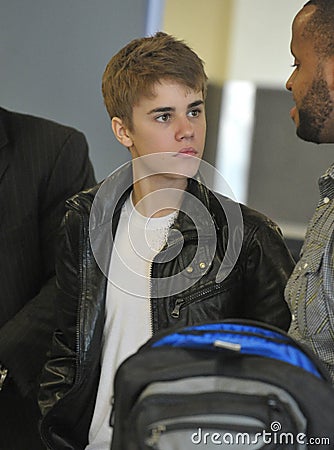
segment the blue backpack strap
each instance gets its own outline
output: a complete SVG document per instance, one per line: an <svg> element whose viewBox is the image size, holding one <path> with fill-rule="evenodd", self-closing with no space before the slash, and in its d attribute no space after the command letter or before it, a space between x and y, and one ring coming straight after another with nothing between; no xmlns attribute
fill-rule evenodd
<svg viewBox="0 0 334 450"><path fill-rule="evenodd" d="M215 351L222 350L239 352L240 354L244 354L260 356L271 358L285 362L301 368L320 378L323 378L316 365L312 360L289 336L278 331L254 325L250 325L235 323L214 323L188 327L166 335L152 344L153 348L166 346L179 347L193 349L203 349Z"/></svg>

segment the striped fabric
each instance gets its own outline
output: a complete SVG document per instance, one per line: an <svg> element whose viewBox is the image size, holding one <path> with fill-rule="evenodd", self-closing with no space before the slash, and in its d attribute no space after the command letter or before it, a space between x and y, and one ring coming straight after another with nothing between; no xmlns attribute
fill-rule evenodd
<svg viewBox="0 0 334 450"><path fill-rule="evenodd" d="M8 371L6 382L1 392L0 409L0 449L13 450L25 449L38 450L44 448L40 440L38 430L39 412L35 396L40 372L45 361L54 328L53 302L56 294L54 259L58 228L65 212L65 200L80 190L95 185L94 172L88 154L88 146L85 136L75 129L41 118L9 111L0 107L0 311L0 362Z"/></svg>
<svg viewBox="0 0 334 450"><path fill-rule="evenodd" d="M285 296L292 312L292 321L289 333L296 339L309 346L323 361L327 367L334 382L334 258L334 163L319 180L320 200L313 217L309 224L301 254L301 257L292 274L285 290Z"/></svg>
<svg viewBox="0 0 334 450"><path fill-rule="evenodd" d="M54 326L53 319L53 300L55 296L54 263L58 228L65 212L65 200L80 190L87 188L95 184L94 172L88 154L88 146L85 136L77 130L45 119L8 111L0 107L0 286L0 363L6 367L23 392L35 384L45 358Z"/></svg>

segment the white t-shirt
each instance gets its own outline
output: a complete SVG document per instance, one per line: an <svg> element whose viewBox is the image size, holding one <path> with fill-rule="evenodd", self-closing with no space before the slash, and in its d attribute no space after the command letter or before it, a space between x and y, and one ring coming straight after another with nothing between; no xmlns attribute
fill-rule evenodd
<svg viewBox="0 0 334 450"><path fill-rule="evenodd" d="M175 219L177 212L158 218L147 218L138 213L134 207L130 195L122 209L111 257L107 287L106 300L106 320L104 325L101 374L93 417L89 433L89 444L85 450L109 450L111 441L112 430L109 424L113 392L113 382L116 371L120 364L129 356L137 351L152 335L150 304L150 272L153 259L165 244L169 228Z"/></svg>

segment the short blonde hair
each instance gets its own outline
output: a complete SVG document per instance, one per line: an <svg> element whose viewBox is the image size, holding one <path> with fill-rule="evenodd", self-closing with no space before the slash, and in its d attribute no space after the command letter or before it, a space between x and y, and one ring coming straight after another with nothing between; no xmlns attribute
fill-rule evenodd
<svg viewBox="0 0 334 450"><path fill-rule="evenodd" d="M162 80L170 80L178 82L195 91L203 93L203 99L206 95L207 79L203 62L191 48L182 41L162 32L158 32L154 36L135 39L128 44L112 57L105 70L102 81L102 91L106 108L111 119L118 116L128 127L132 129L132 115L133 107L139 102L140 98L153 96L154 85Z"/></svg>

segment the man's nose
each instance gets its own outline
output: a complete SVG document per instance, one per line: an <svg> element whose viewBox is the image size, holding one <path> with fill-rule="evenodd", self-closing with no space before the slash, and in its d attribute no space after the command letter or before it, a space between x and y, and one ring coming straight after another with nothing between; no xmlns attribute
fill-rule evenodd
<svg viewBox="0 0 334 450"><path fill-rule="evenodd" d="M176 134L177 139L181 140L182 139L187 139L191 138L194 134L194 127L190 120L186 117L179 120L177 129Z"/></svg>
<svg viewBox="0 0 334 450"><path fill-rule="evenodd" d="M295 71L296 70L294 70L286 82L286 88L288 91L292 91L293 79L294 79Z"/></svg>

